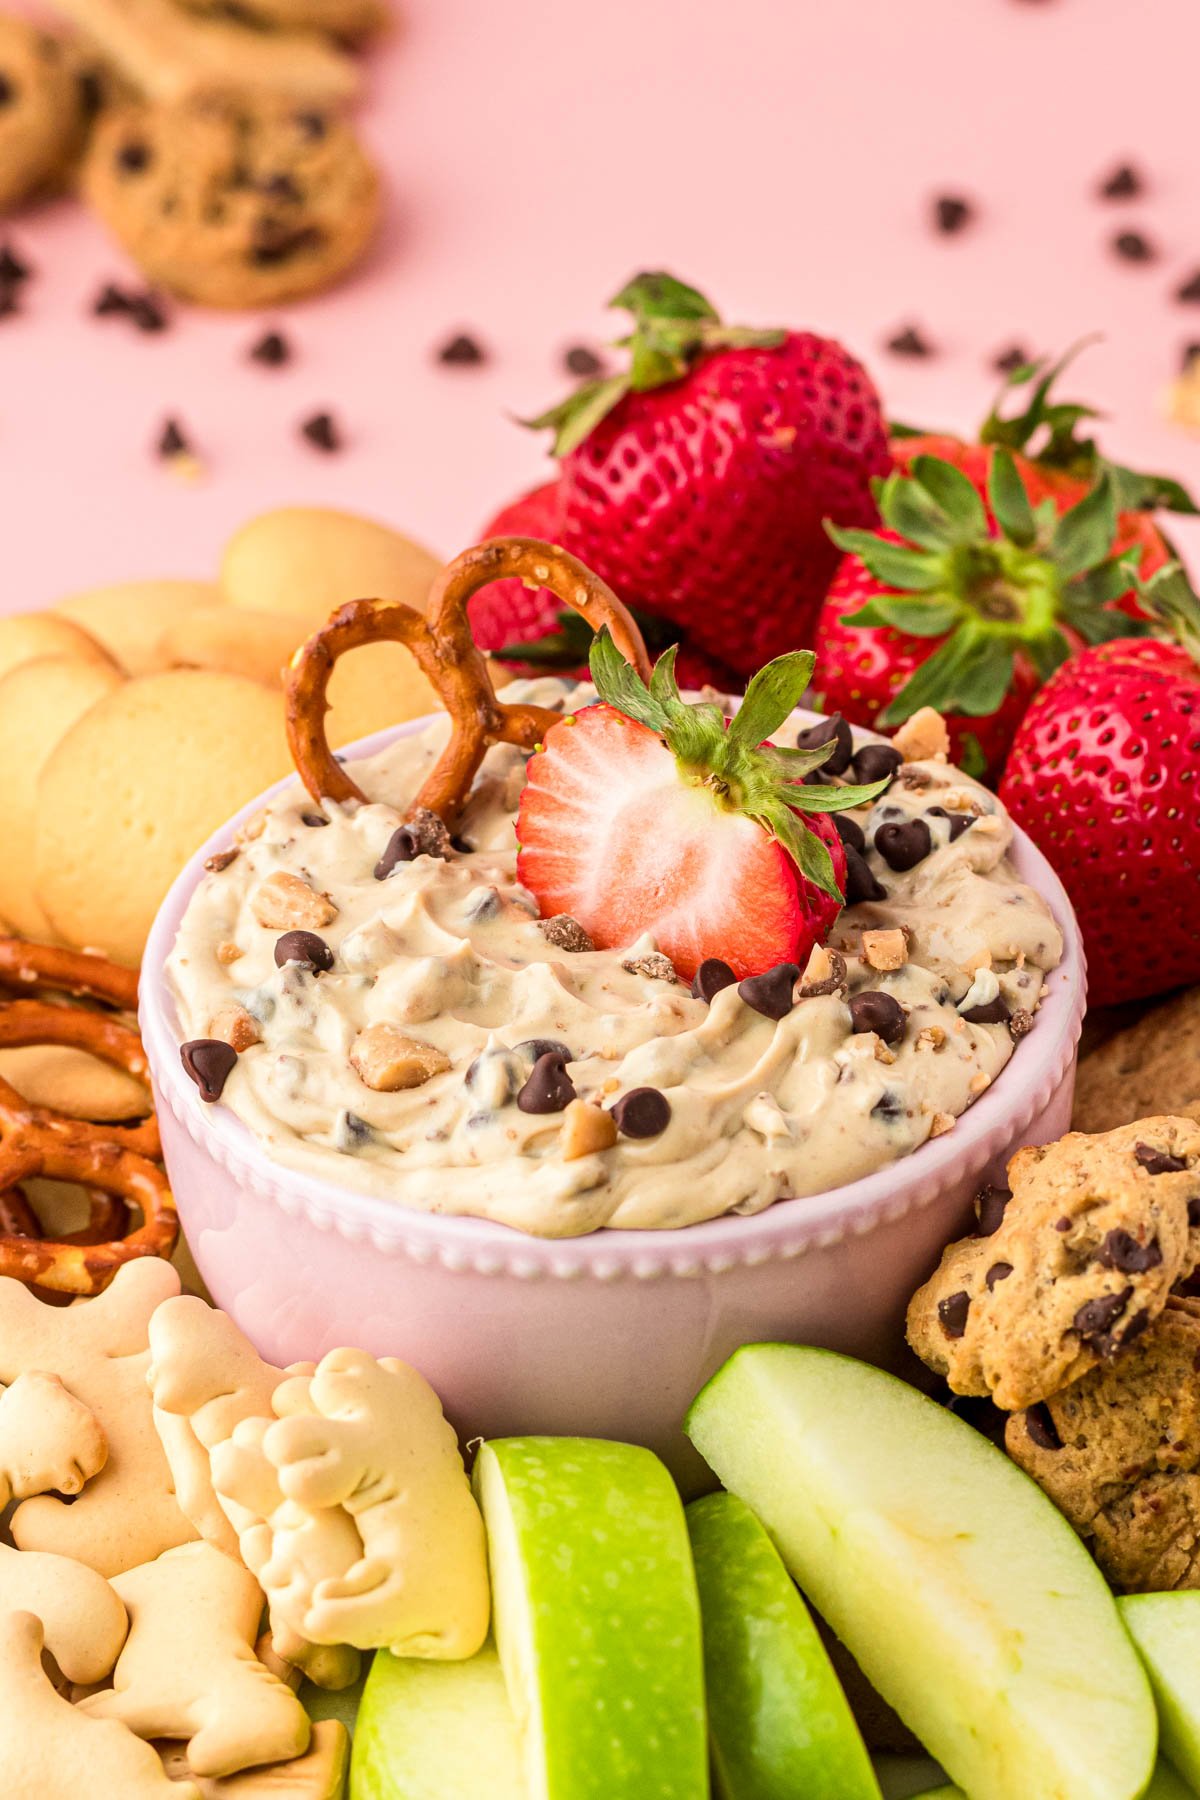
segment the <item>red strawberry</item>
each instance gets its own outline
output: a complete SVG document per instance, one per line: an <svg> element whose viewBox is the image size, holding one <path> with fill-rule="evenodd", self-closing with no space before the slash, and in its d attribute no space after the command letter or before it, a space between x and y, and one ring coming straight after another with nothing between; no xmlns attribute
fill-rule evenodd
<svg viewBox="0 0 1200 1800"><path fill-rule="evenodd" d="M945 714L956 756L981 764L979 772L998 772L1017 725L1038 685L1083 641L1097 642L1137 629L1109 605L1135 580L1130 561L1112 559L1116 515L1110 476L1106 473L1075 507L1060 517L1052 499L1032 507L1016 464L1008 451L990 453L986 496L967 473L933 457L918 457L909 474L893 473L880 492L884 529L876 534L830 528L833 539L847 552L826 598L817 630L817 684L827 708L879 729L897 725L924 705Z"/></svg>
<svg viewBox="0 0 1200 1800"><path fill-rule="evenodd" d="M671 622L696 645L748 675L766 659L805 643L837 561L821 527L826 516L844 525L869 524L876 516L869 482L890 466L879 399L866 373L837 342L810 333L727 329L703 297L664 274L637 276L612 302L634 314L630 371L585 384L574 396L530 424L554 427L562 469L562 517L557 539L599 573L623 598Z"/></svg>
<svg viewBox="0 0 1200 1800"><path fill-rule="evenodd" d="M741 712L727 725L718 706L683 704L672 676L673 651L660 658L648 690L603 633L592 650L592 674L602 701L553 726L530 761L517 824L519 878L538 901L543 917L566 912L583 925L598 948L622 948L647 931L687 978L709 957L725 961L740 979L790 962L802 965L840 910L846 853L827 815L873 799L884 783L863 788L801 784L829 755L828 743L814 750L778 749L764 740L790 713L811 678L812 657L798 652L771 663L751 681Z"/></svg>
<svg viewBox="0 0 1200 1800"><path fill-rule="evenodd" d="M1086 650L1060 668L1033 702L1016 736L1000 790L1002 800L1055 866L1073 902L1085 938L1092 1003L1108 1004L1147 996L1200 979L1200 610L1177 565L1170 565L1145 589L1146 604L1173 624L1179 640L1122 639Z"/></svg>
<svg viewBox="0 0 1200 1800"><path fill-rule="evenodd" d="M930 455L949 462L965 473L981 493L986 492L994 449L1011 450L1032 505L1050 497L1061 514L1077 504L1106 468L1112 479L1117 509L1113 546L1115 555L1138 546L1137 573L1146 581L1172 558L1171 550L1152 518L1155 508L1191 515L1198 510L1185 489L1174 478L1139 473L1104 460L1094 439L1078 437L1077 426L1100 415L1084 404L1060 402L1052 398L1052 386L1076 353L1078 345L1054 364L1032 363L1010 372L1000 395L1025 388L1023 411L1003 415L999 401L985 420L974 443L949 434L896 432L890 446L897 466L909 471L919 456ZM1137 616L1136 595L1133 587L1116 603Z"/></svg>

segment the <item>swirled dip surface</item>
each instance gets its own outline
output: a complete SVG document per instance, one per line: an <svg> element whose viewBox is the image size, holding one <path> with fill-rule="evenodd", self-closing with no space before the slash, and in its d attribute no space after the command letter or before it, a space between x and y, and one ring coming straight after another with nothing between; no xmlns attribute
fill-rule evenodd
<svg viewBox="0 0 1200 1800"><path fill-rule="evenodd" d="M799 1001L781 1021L764 1017L728 986L708 1006L684 985L625 966L655 948L649 937L620 950L565 952L543 936L532 899L517 883L513 821L524 772L524 755L507 745L490 751L458 833L472 849L400 863L381 881L374 867L448 735L444 720L353 767L370 805L316 809L297 783L257 820L230 863L205 877L188 907L168 969L185 1039L226 1034L231 1007L249 1014L261 1039L242 1051L222 1096L278 1161L419 1209L484 1217L542 1236L570 1236L603 1227L670 1228L828 1190L893 1162L948 1128L997 1077L1015 1049L1009 1023L970 1023L962 1013L1002 998L1024 1026L1063 947L1045 902L1018 879L1007 855L1013 828L997 798L942 761L910 764L859 821L870 845L880 824L925 818L933 850L912 868L897 873L870 847L867 860L887 897L844 909L829 942L846 956L846 988ZM531 1071L538 1039L565 1045L577 1094L608 1107L634 1087L659 1088L671 1105L665 1131L569 1159L564 1154L564 1113L522 1111L514 1098ZM318 930L335 957L327 973L274 961L282 925L257 922L256 895L280 871L298 876L337 910ZM377 1092L357 1075L350 1054L363 1030L383 1023L440 1052L448 1065L403 1091ZM854 1031L848 1000L866 988L890 993L907 1014L903 1039L889 1049L872 1030ZM883 972L865 961L864 933L901 927L908 938L904 966ZM552 704L565 690L542 680L511 690Z"/></svg>

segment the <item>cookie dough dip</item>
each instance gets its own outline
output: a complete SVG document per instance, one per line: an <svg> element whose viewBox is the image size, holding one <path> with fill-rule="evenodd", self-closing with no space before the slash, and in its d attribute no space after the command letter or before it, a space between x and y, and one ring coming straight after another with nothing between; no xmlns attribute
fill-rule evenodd
<svg viewBox="0 0 1200 1800"><path fill-rule="evenodd" d="M929 743L857 744L840 720L802 730L777 720L767 747L754 684L745 701L744 790L787 763L787 808L813 806L800 827L789 809L777 840L752 815L715 810L710 774L677 791L669 739L679 723L718 734L722 756L738 748L715 708L687 708L655 677L671 717L664 738L588 690L549 680L514 684L500 697L504 731L539 717L537 740L491 743L447 818L425 804L462 735L443 718L344 768L324 755L317 801L297 783L268 805L210 865L185 914L167 970L197 1098L231 1107L278 1162L427 1211L477 1216L550 1238L618 1228L667 1229L820 1193L877 1170L949 1130L1019 1050L1063 941L1048 908L1008 861L1013 826L995 797L946 762L933 718ZM632 715L653 699L604 635L592 664L603 694L614 662ZM638 887L648 854L666 859L657 915ZM632 769L649 782L650 830L633 831ZM818 885L832 867L846 905ZM729 837L729 866L706 861ZM579 894L572 910L552 903L561 891ZM677 844L677 802L691 837Z"/></svg>

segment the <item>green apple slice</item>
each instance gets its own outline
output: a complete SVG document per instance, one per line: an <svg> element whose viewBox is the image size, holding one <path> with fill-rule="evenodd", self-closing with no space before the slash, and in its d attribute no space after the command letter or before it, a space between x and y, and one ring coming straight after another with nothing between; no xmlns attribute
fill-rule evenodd
<svg viewBox="0 0 1200 1800"><path fill-rule="evenodd" d="M1160 1762L1142 1796L1142 1800L1193 1800L1193 1790L1185 1785L1167 1763ZM967 1796L958 1787L942 1787L913 1797L913 1800L967 1800Z"/></svg>
<svg viewBox="0 0 1200 1800"><path fill-rule="evenodd" d="M1120 1612L1146 1667L1158 1708L1163 1752L1193 1787L1200 1789L1200 1591L1175 1591L1132 1595L1118 1600Z"/></svg>
<svg viewBox="0 0 1200 1800"><path fill-rule="evenodd" d="M488 1531L496 1638L523 1747L529 1800L616 1800L617 1795L662 1800L702 1800L709 1790L699 1605L682 1505L667 1470L648 1450L588 1439L515 1438L483 1445L476 1462L475 1483Z"/></svg>
<svg viewBox="0 0 1200 1800"><path fill-rule="evenodd" d="M880 1800L880 1788L848 1704L809 1612L763 1527L751 1511L732 1494L717 1494L693 1503L686 1511L702 1614L711 1749L717 1793L730 1800Z"/></svg>
<svg viewBox="0 0 1200 1800"><path fill-rule="evenodd" d="M350 1782L350 1800L477 1800L485 1791L489 1800L526 1800L516 1729L497 1652L490 1641L474 1658L459 1662L396 1658L386 1651L377 1653L366 1684L355 1730Z"/></svg>
<svg viewBox="0 0 1200 1800"><path fill-rule="evenodd" d="M943 1768L977 1800L1129 1800L1142 1793L1154 1767L1157 1727L1150 1688L1104 1581L1074 1533L1034 1483L969 1426L892 1375L828 1351L769 1343L737 1351L694 1402L686 1429L724 1484L759 1513L793 1575L878 1689Z"/></svg>

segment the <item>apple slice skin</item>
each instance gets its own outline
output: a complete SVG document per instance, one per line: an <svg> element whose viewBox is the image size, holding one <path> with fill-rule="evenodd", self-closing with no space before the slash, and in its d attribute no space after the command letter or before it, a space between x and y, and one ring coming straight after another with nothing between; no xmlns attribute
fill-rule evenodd
<svg viewBox="0 0 1200 1800"><path fill-rule="evenodd" d="M688 1435L724 1483L757 1512L801 1587L933 1758L977 1800L1132 1800L1143 1793L1154 1766L1157 1726L1150 1690L1106 1585L1079 1540L1035 1484L969 1426L893 1376L830 1351L768 1343L738 1350L702 1392L688 1414Z"/></svg>
<svg viewBox="0 0 1200 1800"><path fill-rule="evenodd" d="M710 1789L699 1603L682 1503L665 1466L646 1449L599 1440L528 1437L494 1441L481 1447L473 1476L488 1532L497 1645L524 1746L528 1800L704 1800Z"/></svg>
<svg viewBox="0 0 1200 1800"><path fill-rule="evenodd" d="M809 1612L763 1527L751 1511L732 1494L716 1494L689 1505L687 1519L701 1604L708 1697L710 1738L717 1794L726 1800L880 1800L880 1789L852 1714Z"/></svg>
<svg viewBox="0 0 1200 1800"><path fill-rule="evenodd" d="M490 1641L476 1656L462 1663L396 1658L385 1650L377 1653L366 1683L355 1732L348 1800L478 1800L482 1781L489 1800L525 1800L526 1795L515 1726L496 1649Z"/></svg>
<svg viewBox="0 0 1200 1800"><path fill-rule="evenodd" d="M1158 1708L1163 1753L1194 1788L1200 1789L1200 1591L1184 1590L1130 1595L1119 1598L1117 1606L1146 1666Z"/></svg>

